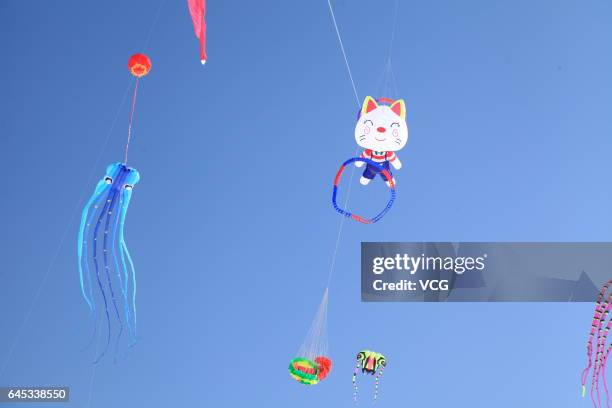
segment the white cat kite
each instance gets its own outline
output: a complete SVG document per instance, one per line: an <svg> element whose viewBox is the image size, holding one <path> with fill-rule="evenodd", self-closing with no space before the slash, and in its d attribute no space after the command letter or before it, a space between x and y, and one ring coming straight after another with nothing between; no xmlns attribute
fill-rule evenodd
<svg viewBox="0 0 612 408"><path fill-rule="evenodd" d="M355 139L359 146L365 148L360 157L371 160L381 166L379 167L360 161L354 161L357 168L367 164L360 180L361 185L367 185L378 174L390 185L381 168L386 169L391 175L390 165L399 170L402 166L399 158L395 152L402 149L406 145L408 138L408 129L406 121L406 111L404 99L394 101L384 98L379 101L389 103L389 105L379 103L369 95L364 100L358 121L355 128ZM392 183L395 184L395 178Z"/></svg>

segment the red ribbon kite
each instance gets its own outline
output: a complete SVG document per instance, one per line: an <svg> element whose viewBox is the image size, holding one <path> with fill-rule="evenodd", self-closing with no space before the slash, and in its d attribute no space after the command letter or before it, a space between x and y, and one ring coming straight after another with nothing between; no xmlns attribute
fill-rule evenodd
<svg viewBox="0 0 612 408"><path fill-rule="evenodd" d="M200 55L201 63L205 64L207 60L206 49L206 23L205 19L206 9L206 0L188 0L188 4L189 10L193 23L195 34L200 42Z"/></svg>

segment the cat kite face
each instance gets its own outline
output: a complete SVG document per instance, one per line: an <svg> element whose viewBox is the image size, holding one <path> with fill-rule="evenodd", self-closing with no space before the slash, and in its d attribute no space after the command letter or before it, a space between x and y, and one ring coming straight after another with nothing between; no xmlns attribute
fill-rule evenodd
<svg viewBox="0 0 612 408"><path fill-rule="evenodd" d="M389 106L385 105L380 105L371 97L367 95L362 106L361 113L355 128L355 138L358 145L364 148L376 151L397 151L401 149L406 145L408 138L408 130L405 117L406 113L404 100L398 100L394 102Z"/></svg>

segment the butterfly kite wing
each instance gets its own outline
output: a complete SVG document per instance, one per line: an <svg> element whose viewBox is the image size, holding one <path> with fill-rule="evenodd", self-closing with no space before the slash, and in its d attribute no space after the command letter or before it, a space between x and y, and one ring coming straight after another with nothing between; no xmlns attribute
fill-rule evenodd
<svg viewBox="0 0 612 408"><path fill-rule="evenodd" d="M207 60L206 49L206 22L205 18L206 10L206 0L188 0L188 6L189 10L193 23L195 34L200 42L200 57L202 64L205 64Z"/></svg>

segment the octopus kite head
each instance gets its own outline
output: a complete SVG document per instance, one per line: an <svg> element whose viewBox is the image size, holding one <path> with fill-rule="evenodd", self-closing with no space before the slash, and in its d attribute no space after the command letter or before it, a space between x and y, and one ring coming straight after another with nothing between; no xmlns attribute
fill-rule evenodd
<svg viewBox="0 0 612 408"><path fill-rule="evenodd" d="M135 168L129 167L123 163L117 162L109 165L106 170L105 176L105 180L107 184L115 184L121 180L122 186L127 189L131 189L140 179L140 174Z"/></svg>
<svg viewBox="0 0 612 408"><path fill-rule="evenodd" d="M366 149L370 149L374 151L397 151L402 149L406 145L408 138L408 129L406 121L406 112L405 103L402 99L395 101L384 99L377 101L368 95L363 103L355 129L355 138L358 145Z"/></svg>

